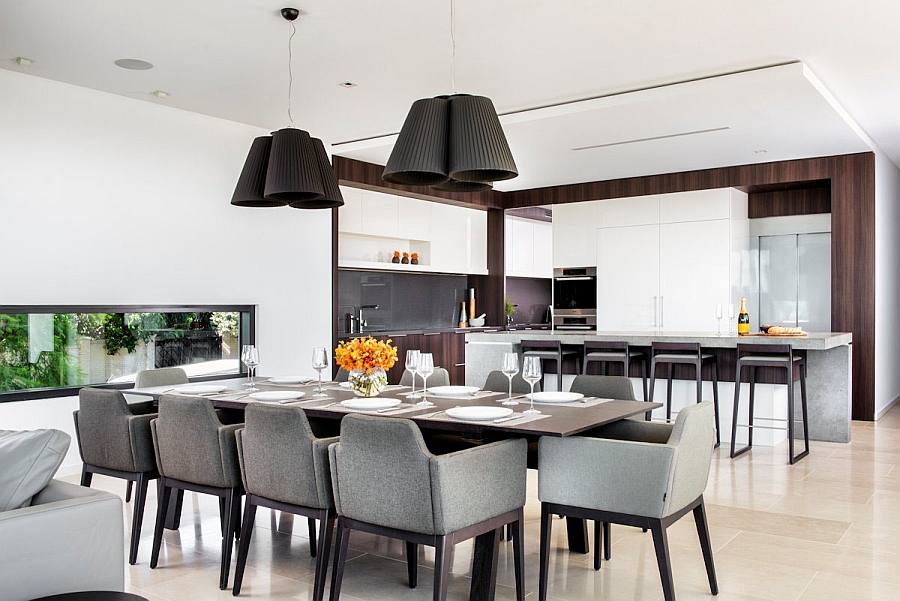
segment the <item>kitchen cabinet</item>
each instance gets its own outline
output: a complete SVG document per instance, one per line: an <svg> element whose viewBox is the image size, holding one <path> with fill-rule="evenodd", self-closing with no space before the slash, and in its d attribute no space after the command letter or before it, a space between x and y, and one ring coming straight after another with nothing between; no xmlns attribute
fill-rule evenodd
<svg viewBox="0 0 900 601"><path fill-rule="evenodd" d="M600 201L582 202L553 205L552 228L552 261L553 267L581 267L594 266L596 261L597 237L597 229L599 225L599 212Z"/></svg>
<svg viewBox="0 0 900 601"><path fill-rule="evenodd" d="M653 224L599 229L597 233L598 242L597 259L597 331L633 330L638 331L652 330L657 327L657 307L659 292L659 225Z"/></svg>
<svg viewBox="0 0 900 601"><path fill-rule="evenodd" d="M553 245L552 224L545 222L535 222L533 230L533 244L534 252L533 269L535 277L552 278L553 274Z"/></svg>
<svg viewBox="0 0 900 601"><path fill-rule="evenodd" d="M551 223L515 217L507 217L505 223L505 253L506 275L516 277L552 278L552 250L553 228Z"/></svg>
<svg viewBox="0 0 900 601"><path fill-rule="evenodd" d="M398 197L398 237L413 240L430 240L431 236L431 209L425 201L403 197Z"/></svg>
<svg viewBox="0 0 900 601"><path fill-rule="evenodd" d="M659 223L660 195L648 195L646 196L621 198L606 200L599 203L597 210L597 227L606 228L655 224Z"/></svg>
<svg viewBox="0 0 900 601"><path fill-rule="evenodd" d="M341 193L344 200L344 205L339 208L339 213L338 224L339 232L353 233L358 234L362 233L362 213L361 190L357 188L353 188L341 186Z"/></svg>
<svg viewBox="0 0 900 601"><path fill-rule="evenodd" d="M362 206L361 215L364 228L362 233L372 236L389 237L394 238L398 237L399 215L399 197L361 189L361 200Z"/></svg>

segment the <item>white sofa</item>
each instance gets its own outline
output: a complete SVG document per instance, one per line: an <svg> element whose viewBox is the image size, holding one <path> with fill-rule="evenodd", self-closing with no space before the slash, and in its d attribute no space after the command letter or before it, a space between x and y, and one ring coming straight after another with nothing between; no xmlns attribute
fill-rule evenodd
<svg viewBox="0 0 900 601"><path fill-rule="evenodd" d="M50 480L49 484L36 495L29 506L0 513L0 597L6 601L22 601L67 592L94 590L124 591L124 537L122 500L117 496L57 480Z"/></svg>

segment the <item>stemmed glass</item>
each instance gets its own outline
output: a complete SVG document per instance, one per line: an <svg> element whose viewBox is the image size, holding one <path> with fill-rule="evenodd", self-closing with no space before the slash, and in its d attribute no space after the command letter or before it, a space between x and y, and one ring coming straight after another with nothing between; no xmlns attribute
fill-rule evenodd
<svg viewBox="0 0 900 601"><path fill-rule="evenodd" d="M415 380L420 358L420 350L407 350L405 362L405 370L411 373L412 377L412 391L408 396L408 398L420 398L422 395L415 392Z"/></svg>
<svg viewBox="0 0 900 601"><path fill-rule="evenodd" d="M508 377L509 381L509 398L501 403L504 405L517 405L518 401L512 400L512 382L513 378L519 371L519 361L518 354L514 352L508 352L503 354L502 373Z"/></svg>
<svg viewBox="0 0 900 601"><path fill-rule="evenodd" d="M432 353L420 353L420 355L417 369L417 373L423 377L423 385L422 400L415 405L427 408L435 405L427 400L427 378L434 373L433 357Z"/></svg>
<svg viewBox="0 0 900 601"><path fill-rule="evenodd" d="M542 413L534 408L534 385L542 378L541 364L540 357L525 357L522 374L523 379L531 385L531 392L530 396L531 402L531 407L523 412L525 414L538 414Z"/></svg>
<svg viewBox="0 0 900 601"><path fill-rule="evenodd" d="M324 347L315 347L313 351L312 362L312 366L318 373L318 385L314 392L315 392L314 397L323 397L327 396L322 386L322 370L328 367L328 354Z"/></svg>
<svg viewBox="0 0 900 601"><path fill-rule="evenodd" d="M735 330L734 320L735 316L735 305L732 303L728 303L728 310L729 326L730 334L734 335L733 334Z"/></svg>
<svg viewBox="0 0 900 601"><path fill-rule="evenodd" d="M723 307L721 303L716 305L717 330L717 335L722 335L721 328L721 323L723 316Z"/></svg>
<svg viewBox="0 0 900 601"><path fill-rule="evenodd" d="M242 345L241 361L244 363L248 370L249 377L249 381L243 385L248 388L248 391L255 391L259 389L254 386L254 378L257 366L259 365L259 353L257 348L253 345Z"/></svg>

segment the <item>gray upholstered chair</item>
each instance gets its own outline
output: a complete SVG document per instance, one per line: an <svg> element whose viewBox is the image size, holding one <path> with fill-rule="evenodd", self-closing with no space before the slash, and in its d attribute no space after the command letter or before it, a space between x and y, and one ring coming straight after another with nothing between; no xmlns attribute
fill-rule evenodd
<svg viewBox="0 0 900 601"><path fill-rule="evenodd" d="M178 368L158 368L160 369L145 370L138 372L135 379L135 388L139 388L170 385L177 385L190 383L184 369Z"/></svg>
<svg viewBox="0 0 900 601"><path fill-rule="evenodd" d="M705 402L681 410L673 426L623 420L604 428L603 438L574 437L566 438L542 437L539 443L539 498L541 502L541 551L539 601L546 601L547 593L552 516L554 514L647 528L652 532L665 601L674 601L675 597L666 528L689 512L693 511L712 594L718 593L703 496L706 487L715 439L714 409L711 403Z"/></svg>
<svg viewBox="0 0 900 601"><path fill-rule="evenodd" d="M509 380L507 376L500 371L493 371L489 373L482 390L497 392L509 392ZM527 394L531 392L531 386L522 378L521 374L516 374L512 380L512 394ZM535 392L541 392L541 387L540 383L535 383Z"/></svg>
<svg viewBox="0 0 900 601"><path fill-rule="evenodd" d="M349 372L340 366L333 380L335 382L347 382L349 378Z"/></svg>
<svg viewBox="0 0 900 601"><path fill-rule="evenodd" d="M429 387L443 386L447 386L451 385L448 371L440 367L435 367L433 374L428 377L427 383ZM404 371L399 384L403 386L411 386L413 381L411 372ZM416 374L415 384L417 390L421 390L425 382L420 374Z"/></svg>
<svg viewBox="0 0 900 601"><path fill-rule="evenodd" d="M630 379L623 376L579 375L575 377L569 391L579 393L589 396L600 398L626 400L635 400L634 390Z"/></svg>
<svg viewBox="0 0 900 601"><path fill-rule="evenodd" d="M310 554L317 559L313 601L321 601L323 597L328 561L334 528L335 514L330 472L328 464L328 445L337 442L338 438L315 438L302 408L260 403L250 403L245 410L245 426L235 433L243 483L246 493L244 514L236 567L233 593L236 597L240 592L257 507L261 506L308 517L309 522ZM316 519L319 520L319 544L316 550Z"/></svg>
<svg viewBox="0 0 900 601"><path fill-rule="evenodd" d="M120 391L110 389L82 388L79 394L79 409L73 413L78 448L83 463L81 479L81 486L90 487L94 473L124 479L129 483L126 500L130 500L131 484L135 482L137 487L133 511L129 559L131 566L136 563L146 497L149 481L158 477L149 421L156 418L155 407L152 401L128 404Z"/></svg>
<svg viewBox="0 0 900 601"><path fill-rule="evenodd" d="M523 439L501 441L446 455L435 456L428 451L418 428L411 420L352 414L342 420L341 441L328 447L338 521L331 595L332 601L338 600L351 530L360 530L406 541L411 588L416 586L416 556L419 543L435 547L434 600L446 600L452 546L457 543L484 534L496 536L495 531L507 524L513 524L517 600L524 599L523 509L525 498L527 442Z"/></svg>
<svg viewBox="0 0 900 601"><path fill-rule="evenodd" d="M236 445L235 432L242 424L223 425L208 398L174 395L161 396L159 403L159 416L150 422L158 470L160 474L157 515L150 566L156 569L170 498L173 491L190 491L219 496L223 529L222 551L219 588L226 589L230 567L233 539L238 535L240 516L240 502L243 491Z"/></svg>

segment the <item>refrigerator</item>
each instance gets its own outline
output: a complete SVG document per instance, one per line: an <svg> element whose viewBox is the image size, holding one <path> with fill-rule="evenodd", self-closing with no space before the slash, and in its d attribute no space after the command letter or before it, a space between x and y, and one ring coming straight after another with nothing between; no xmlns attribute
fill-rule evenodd
<svg viewBox="0 0 900 601"><path fill-rule="evenodd" d="M831 331L831 232L759 236L759 324L797 326L808 332Z"/></svg>

